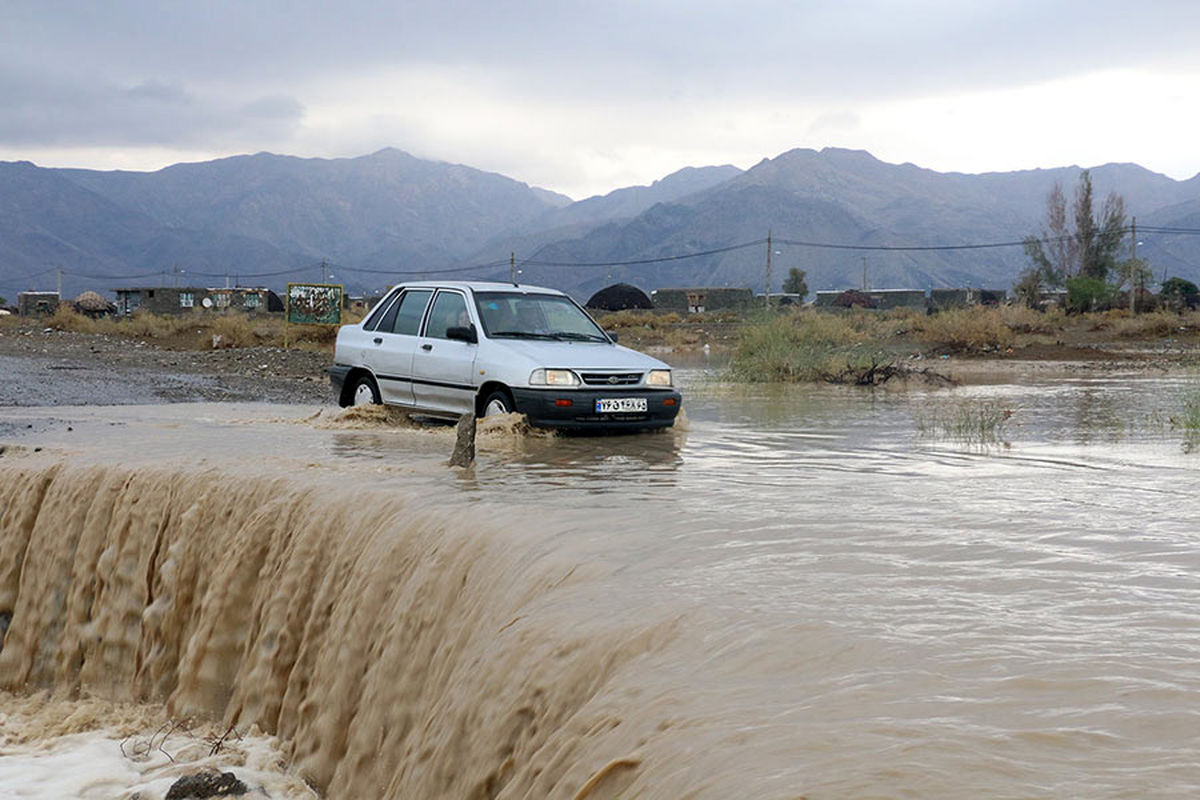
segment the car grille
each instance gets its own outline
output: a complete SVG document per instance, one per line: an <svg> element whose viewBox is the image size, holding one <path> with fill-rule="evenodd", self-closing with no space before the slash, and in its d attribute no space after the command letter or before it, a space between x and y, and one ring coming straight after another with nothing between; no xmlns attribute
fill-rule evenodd
<svg viewBox="0 0 1200 800"><path fill-rule="evenodd" d="M638 372L630 373L607 373L585 372L580 374L581 378L585 384L596 386L615 386L634 385L641 382L642 374Z"/></svg>

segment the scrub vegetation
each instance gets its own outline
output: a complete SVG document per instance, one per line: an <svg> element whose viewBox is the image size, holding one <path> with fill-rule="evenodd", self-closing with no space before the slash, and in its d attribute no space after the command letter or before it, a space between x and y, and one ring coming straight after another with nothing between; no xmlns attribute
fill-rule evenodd
<svg viewBox="0 0 1200 800"><path fill-rule="evenodd" d="M914 310L781 308L687 314L647 310L598 313L596 321L619 338L619 343L636 349L664 353L702 350L728 355L730 378L748 382L832 382L876 385L895 377L935 375L945 358L1052 360L1072 361L1159 358L1176 363L1195 363L1200 353L1200 311L1164 309L1133 315L1126 308L1072 315L1055 307L1041 311L1016 304L949 310L930 315ZM38 327L145 342L167 350L210 350L216 348L285 347L285 328L281 316L201 313L161 316L140 312L125 318L92 319L63 304L52 316L39 318L0 317L0 329ZM286 332L287 348L328 353L337 334L334 327L291 325Z"/></svg>
<svg viewBox="0 0 1200 800"><path fill-rule="evenodd" d="M764 315L747 323L742 329L730 362L730 371L732 379L747 382L780 382L825 381L858 383L870 377L872 383L876 374L893 366L897 355L879 347L875 329L886 320L870 318L866 315L839 315L801 312Z"/></svg>
<svg viewBox="0 0 1200 800"><path fill-rule="evenodd" d="M1174 347L1181 353L1194 352L1200 343L1200 312L1173 313L1165 310L1133 316L1122 310L1070 315L1058 310L1041 312L1019 305L949 310L931 315L909 310L877 311L857 309L834 311L806 309L757 314L740 327L731 354L730 374L736 380L756 382L828 381L842 383L878 384L891 377L933 373L921 362L953 356L1078 360L1121 356L1103 349L1115 341L1125 348L1142 341L1152 350L1165 351Z"/></svg>
<svg viewBox="0 0 1200 800"><path fill-rule="evenodd" d="M54 314L39 321L44 326L55 330L149 341L163 348L181 350L257 347L284 347L286 338L287 346L299 349L329 350L336 337L336 327L315 325L291 325L286 328L280 316L248 315L239 313L217 314L158 315L142 312L121 318L94 318L81 314L64 304L59 306ZM357 318L345 318L350 323Z"/></svg>

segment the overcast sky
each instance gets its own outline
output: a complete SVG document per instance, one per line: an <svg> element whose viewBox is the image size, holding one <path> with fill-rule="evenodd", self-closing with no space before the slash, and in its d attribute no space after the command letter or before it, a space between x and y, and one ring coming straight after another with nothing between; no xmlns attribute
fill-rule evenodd
<svg viewBox="0 0 1200 800"><path fill-rule="evenodd" d="M173 163L262 151L316 157L359 156L391 145L424 158L463 163L580 198L624 186L648 183L682 167L730 163L744 168L795 147L864 148L882 159L948 171L979 172L1131 161L1182 180L1200 169L1200 2L1005 0L792 0L588 0L434 0L427 2L232 0L0 1L0 160L30 160L41 165L153 170Z"/></svg>

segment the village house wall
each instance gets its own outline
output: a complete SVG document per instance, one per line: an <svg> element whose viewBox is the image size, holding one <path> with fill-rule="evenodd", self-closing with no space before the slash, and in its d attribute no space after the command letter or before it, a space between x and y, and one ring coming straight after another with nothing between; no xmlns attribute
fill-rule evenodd
<svg viewBox="0 0 1200 800"><path fill-rule="evenodd" d="M140 310L161 315L175 315L198 311L218 312L232 310L253 313L277 312L283 310L282 301L276 293L266 288L142 287L116 289L118 315L128 315Z"/></svg>
<svg viewBox="0 0 1200 800"><path fill-rule="evenodd" d="M58 292L29 291L18 293L18 315L23 316L37 316L53 314L61 299Z"/></svg>

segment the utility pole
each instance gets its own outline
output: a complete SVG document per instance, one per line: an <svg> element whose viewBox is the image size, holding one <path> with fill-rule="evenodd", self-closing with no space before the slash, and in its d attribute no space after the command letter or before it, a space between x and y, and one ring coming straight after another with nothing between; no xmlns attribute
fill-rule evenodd
<svg viewBox="0 0 1200 800"><path fill-rule="evenodd" d="M61 266L56 268L56 291L61 301L62 298L62 270Z"/></svg>
<svg viewBox="0 0 1200 800"><path fill-rule="evenodd" d="M1136 315L1136 304L1138 291L1135 283L1140 283L1142 274L1141 270L1137 264L1136 249L1137 242L1136 225L1136 217L1134 216L1131 223L1130 270L1130 311L1131 315ZM1135 272L1137 277L1135 282Z"/></svg>
<svg viewBox="0 0 1200 800"><path fill-rule="evenodd" d="M515 252L510 252L510 282L514 284L514 286L517 285L516 275L515 258Z"/></svg>
<svg viewBox="0 0 1200 800"><path fill-rule="evenodd" d="M179 284L179 268L177 262L173 267L173 279L174 287L178 288Z"/></svg>
<svg viewBox="0 0 1200 800"><path fill-rule="evenodd" d="M765 274L765 290L764 295L766 308L770 309L770 295L772 276L772 233L769 228L767 239L767 250Z"/></svg>
<svg viewBox="0 0 1200 800"><path fill-rule="evenodd" d="M321 282L326 284L327 280L327 261L323 258L321 264L322 278Z"/></svg>
<svg viewBox="0 0 1200 800"><path fill-rule="evenodd" d="M863 292L867 292L869 287L867 274L867 258L864 254L862 257L863 270L862 289Z"/></svg>

